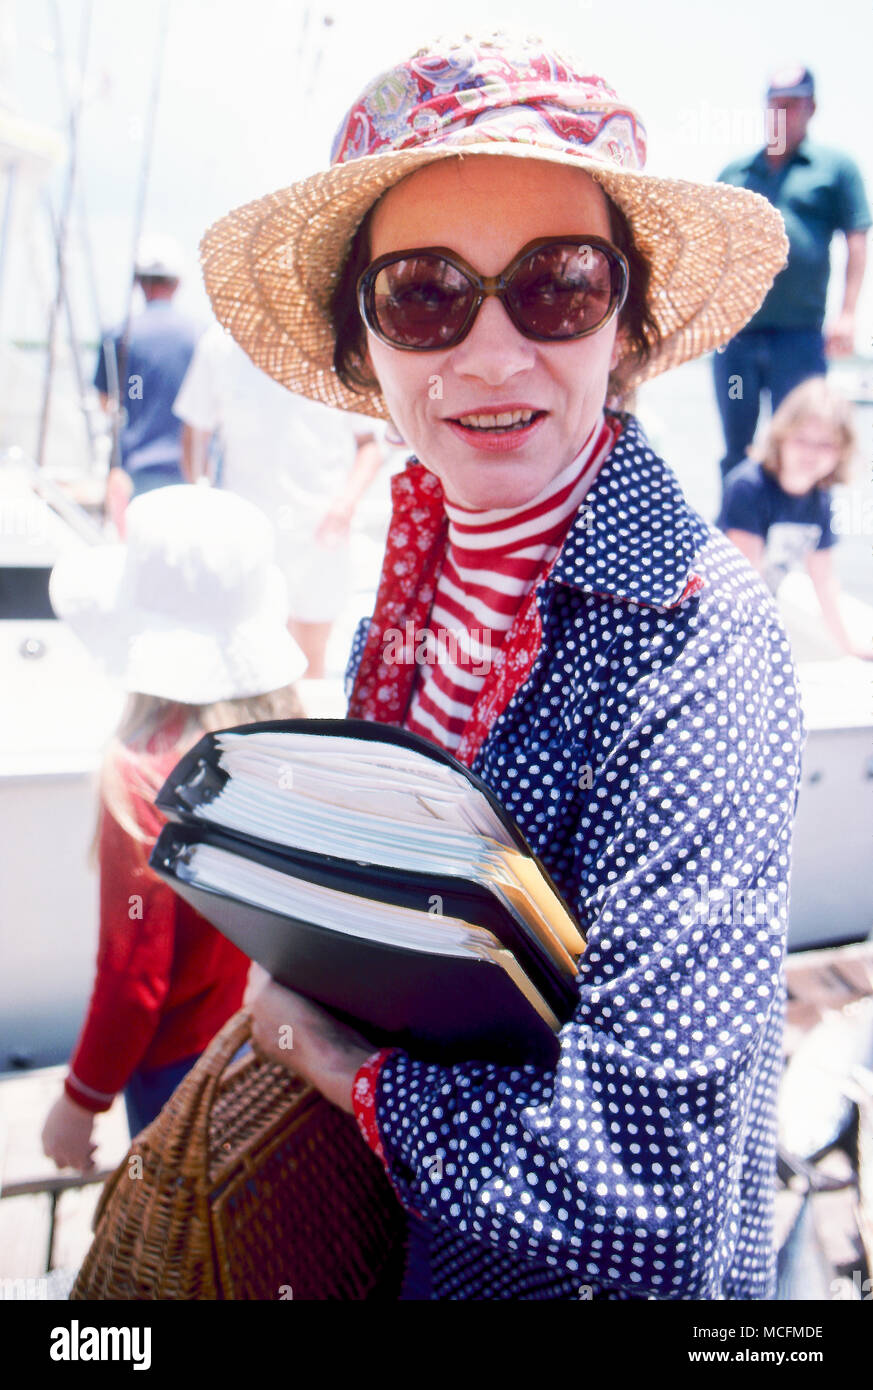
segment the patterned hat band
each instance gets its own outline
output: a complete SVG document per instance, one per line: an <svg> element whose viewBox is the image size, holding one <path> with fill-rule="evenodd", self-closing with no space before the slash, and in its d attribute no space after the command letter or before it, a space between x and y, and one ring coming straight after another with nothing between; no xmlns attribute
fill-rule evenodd
<svg viewBox="0 0 873 1390"><path fill-rule="evenodd" d="M524 90L491 84L467 94L462 106L457 97L444 94L402 112L383 105L376 111L369 102L361 102L352 108L334 143L332 164L347 163L364 156L428 146L493 141L520 143L570 151L625 169L643 170L646 157L646 132L637 114L621 103L592 102L590 92L582 86L577 93L526 84ZM571 100L578 94L578 106Z"/></svg>

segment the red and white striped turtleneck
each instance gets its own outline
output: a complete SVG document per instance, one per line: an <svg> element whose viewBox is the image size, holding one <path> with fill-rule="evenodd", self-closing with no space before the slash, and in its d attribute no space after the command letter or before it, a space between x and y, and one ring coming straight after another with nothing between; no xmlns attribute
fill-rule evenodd
<svg viewBox="0 0 873 1390"><path fill-rule="evenodd" d="M419 674L404 727L425 736L451 751L456 749L493 658L541 567L553 560L580 505L616 438L616 430L601 414L577 457L534 498L516 508L471 510L446 501L448 543L430 615L427 639L419 644Z"/></svg>

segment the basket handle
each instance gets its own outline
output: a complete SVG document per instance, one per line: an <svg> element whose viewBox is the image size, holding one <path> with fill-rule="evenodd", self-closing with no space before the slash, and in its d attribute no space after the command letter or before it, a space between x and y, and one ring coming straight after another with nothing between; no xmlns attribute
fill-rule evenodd
<svg viewBox="0 0 873 1390"><path fill-rule="evenodd" d="M228 1066L237 1052L251 1037L251 1013L243 1007L230 1017L212 1040L193 1068L181 1082L177 1094L187 1118L183 1126L163 1112L152 1125L167 1129L167 1138L172 1133L172 1148L177 1151L172 1159L181 1175L197 1175L201 1162L199 1154L207 1140L209 1120L216 1091ZM162 1142L165 1137L162 1133L158 1142Z"/></svg>
<svg viewBox="0 0 873 1390"><path fill-rule="evenodd" d="M252 1019L250 1009L243 1007L229 1018L212 1040L209 1046L210 1060L218 1071L218 1075L231 1060L240 1047L251 1039Z"/></svg>
<svg viewBox="0 0 873 1390"><path fill-rule="evenodd" d="M250 1009L243 1007L230 1017L213 1038L193 1070L196 1074L199 1093L198 1111L206 1120L211 1109L214 1095L225 1071L240 1047L251 1040L252 1020Z"/></svg>
<svg viewBox="0 0 873 1390"><path fill-rule="evenodd" d="M237 1052L251 1037L252 1022L250 1010L244 1007L231 1016L211 1041L205 1051L182 1081L176 1093L179 1099L179 1110L174 1114L165 1108L143 1131L174 1173L195 1183L202 1170L202 1154L207 1143L209 1119L215 1094L225 1071ZM128 1153L105 1183L95 1210L92 1227L96 1231L107 1205L121 1178L126 1176L131 1155L138 1153L141 1135L132 1138Z"/></svg>

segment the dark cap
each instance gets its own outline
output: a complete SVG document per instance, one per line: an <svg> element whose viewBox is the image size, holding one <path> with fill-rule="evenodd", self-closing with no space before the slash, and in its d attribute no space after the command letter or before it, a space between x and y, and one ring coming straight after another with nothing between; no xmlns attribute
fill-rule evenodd
<svg viewBox="0 0 873 1390"><path fill-rule="evenodd" d="M777 97L814 98L814 78L808 68L798 65L777 69L770 77L767 89L767 100Z"/></svg>

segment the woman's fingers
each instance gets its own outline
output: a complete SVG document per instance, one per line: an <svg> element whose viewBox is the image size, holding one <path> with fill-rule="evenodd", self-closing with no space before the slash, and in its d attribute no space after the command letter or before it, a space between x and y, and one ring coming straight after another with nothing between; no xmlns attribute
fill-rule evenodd
<svg viewBox="0 0 873 1390"><path fill-rule="evenodd" d="M98 1145L91 1138L95 1115L77 1106L64 1093L55 1103L48 1115L41 1136L44 1154L53 1160L59 1169L70 1167L85 1173L91 1172L95 1167L94 1156Z"/></svg>
<svg viewBox="0 0 873 1390"><path fill-rule="evenodd" d="M267 971L253 960L250 965L243 1000L243 1008L249 1008L255 998L261 990L269 981L271 977Z"/></svg>
<svg viewBox="0 0 873 1390"><path fill-rule="evenodd" d="M326 1086L331 1086L336 1077L350 1070L350 1077L374 1048L354 1030L339 1022L327 1011L271 979L252 1001L251 1008L253 1046L257 1054L294 1072L326 1093Z"/></svg>
<svg viewBox="0 0 873 1390"><path fill-rule="evenodd" d="M294 1006L299 997L275 982L265 972L261 972L264 978L254 992L249 1004L252 1021L252 1045L257 1054L263 1058L293 1069L290 1054L293 1048L294 1025L298 1017Z"/></svg>

